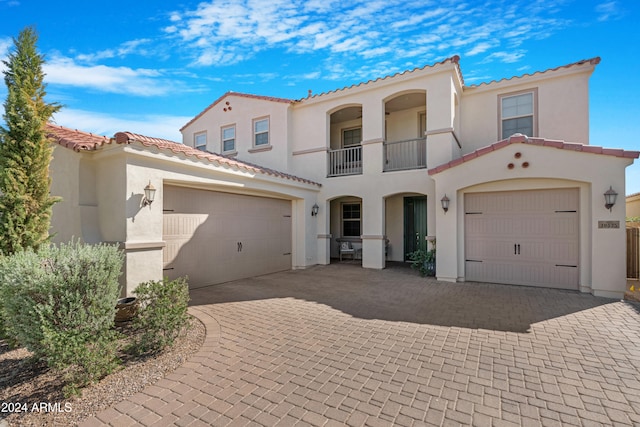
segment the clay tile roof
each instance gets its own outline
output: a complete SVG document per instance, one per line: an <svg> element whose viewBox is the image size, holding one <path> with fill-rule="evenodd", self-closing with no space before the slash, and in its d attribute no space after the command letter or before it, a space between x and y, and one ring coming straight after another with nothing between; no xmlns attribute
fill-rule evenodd
<svg viewBox="0 0 640 427"><path fill-rule="evenodd" d="M335 93L373 83L393 78L398 76L412 73L430 68L434 68L440 65L448 63L454 64L462 85L464 86L464 82L459 67L459 62L460 58L458 55L454 55L439 62L434 64L428 65L418 68L407 70L383 77L374 79L333 90L312 95L310 92L309 97L298 100L299 103L305 100L324 96L330 94Z"/></svg>
<svg viewBox="0 0 640 427"><path fill-rule="evenodd" d="M95 150L102 145L110 142L109 138L93 134L56 125L47 122L46 126L47 136L54 142L66 148L72 149L77 152L82 151L91 151Z"/></svg>
<svg viewBox="0 0 640 427"><path fill-rule="evenodd" d="M229 96L235 96L266 101L284 103L288 103L290 104L295 102L294 100L282 98L273 97L256 95L243 93L238 92L228 91L216 100L197 115L193 118L190 121L180 128L180 132L181 131L194 122L208 111L220 103L224 99Z"/></svg>
<svg viewBox="0 0 640 427"><path fill-rule="evenodd" d="M180 143L162 139L150 137L129 132L117 132L114 138L116 143L121 144L129 144L133 142L138 142L147 147L155 147L161 150L167 150L177 154L182 154L186 156L204 160L226 167L241 169L254 173L260 173L266 175L287 179L317 186L321 186L321 184L302 178L250 163L238 160L214 153L199 150Z"/></svg>
<svg viewBox="0 0 640 427"><path fill-rule="evenodd" d="M522 77L531 76L542 74L555 71L562 69L566 69L586 64L595 65L599 64L601 60L600 56L588 59L582 60L569 64L549 69L542 71L537 71L530 74L526 74L518 76L513 76L509 78L503 78L499 80L493 80L489 82L484 82L468 86L466 87L470 88L479 87L484 85L488 85L505 81L522 78Z"/></svg>
<svg viewBox="0 0 640 427"><path fill-rule="evenodd" d="M635 159L640 157L640 151L631 151L620 149L612 149L576 143L564 142L564 141L530 137L520 134L515 134L510 137L474 151L465 155L460 158L453 160L428 170L428 175L433 175L454 167L465 162L467 162L512 144L516 144L520 143L524 144L551 147L564 150L577 151L588 153Z"/></svg>

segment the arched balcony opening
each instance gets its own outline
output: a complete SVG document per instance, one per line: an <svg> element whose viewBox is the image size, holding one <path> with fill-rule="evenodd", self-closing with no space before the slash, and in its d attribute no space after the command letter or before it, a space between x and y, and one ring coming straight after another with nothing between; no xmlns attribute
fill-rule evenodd
<svg viewBox="0 0 640 427"><path fill-rule="evenodd" d="M395 95L385 101L385 126L384 149L384 171L390 171L426 168L426 125L427 121L426 100L426 91L411 91Z"/></svg>
<svg viewBox="0 0 640 427"><path fill-rule="evenodd" d="M329 114L330 132L329 131L328 170L328 176L340 176L362 174L362 105L349 105L341 108Z"/></svg>

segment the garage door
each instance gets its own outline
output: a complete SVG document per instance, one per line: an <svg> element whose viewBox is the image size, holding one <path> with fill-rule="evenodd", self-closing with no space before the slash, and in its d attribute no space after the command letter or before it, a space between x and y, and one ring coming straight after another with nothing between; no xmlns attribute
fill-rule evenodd
<svg viewBox="0 0 640 427"><path fill-rule="evenodd" d="M465 195L465 280L570 289L578 289L579 275L578 267L579 253L579 218L578 214L579 198L578 189L554 189L510 192L470 193Z"/></svg>
<svg viewBox="0 0 640 427"><path fill-rule="evenodd" d="M164 251L164 274L170 278L188 276L190 288L195 288L217 283L291 269L291 202L286 200L209 191L170 186L164 186L163 237L166 243Z"/></svg>

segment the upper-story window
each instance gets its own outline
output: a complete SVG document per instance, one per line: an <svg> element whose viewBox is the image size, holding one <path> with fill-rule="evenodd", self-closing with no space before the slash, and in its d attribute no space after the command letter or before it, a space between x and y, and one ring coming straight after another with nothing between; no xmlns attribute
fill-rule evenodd
<svg viewBox="0 0 640 427"><path fill-rule="evenodd" d="M233 152L236 150L235 141L235 125L224 127L223 126L222 130L222 152Z"/></svg>
<svg viewBox="0 0 640 427"><path fill-rule="evenodd" d="M194 147L199 150L204 151L206 151L207 147L207 136L206 132L201 132L194 135Z"/></svg>
<svg viewBox="0 0 640 427"><path fill-rule="evenodd" d="M254 132L254 145L256 147L269 145L269 118L264 118L262 119L258 119L254 120L253 124Z"/></svg>
<svg viewBox="0 0 640 427"><path fill-rule="evenodd" d="M537 90L532 90L513 94L500 95L500 115L501 139L507 138L516 133L520 133L529 136L537 136L537 118L536 116Z"/></svg>
<svg viewBox="0 0 640 427"><path fill-rule="evenodd" d="M361 144L362 138L362 132L361 128L352 128L343 130L343 147L349 147Z"/></svg>

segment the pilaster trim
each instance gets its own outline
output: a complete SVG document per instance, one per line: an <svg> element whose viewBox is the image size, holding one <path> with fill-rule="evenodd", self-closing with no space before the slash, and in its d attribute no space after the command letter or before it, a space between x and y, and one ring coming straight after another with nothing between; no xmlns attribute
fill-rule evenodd
<svg viewBox="0 0 640 427"><path fill-rule="evenodd" d="M292 152L292 156L301 155L314 153L321 152L327 152L329 149L326 147L317 147L319 148L314 148L296 151Z"/></svg>
<svg viewBox="0 0 640 427"><path fill-rule="evenodd" d="M438 134L451 133L459 148L461 148L461 145L457 136L454 130L451 126L447 128L443 128L439 129L429 130L425 132L425 136L438 135Z"/></svg>
<svg viewBox="0 0 640 427"><path fill-rule="evenodd" d="M386 240L387 237L383 235L362 235L361 238L363 240Z"/></svg>
<svg viewBox="0 0 640 427"><path fill-rule="evenodd" d="M365 140L367 141L362 141L361 144L362 146L366 145L375 144L379 144L384 142L384 139L382 138L374 138L376 139Z"/></svg>
<svg viewBox="0 0 640 427"><path fill-rule="evenodd" d="M119 249L127 251L136 251L153 250L157 250L162 249L166 246L166 242L162 241L157 241L153 242L119 242Z"/></svg>

